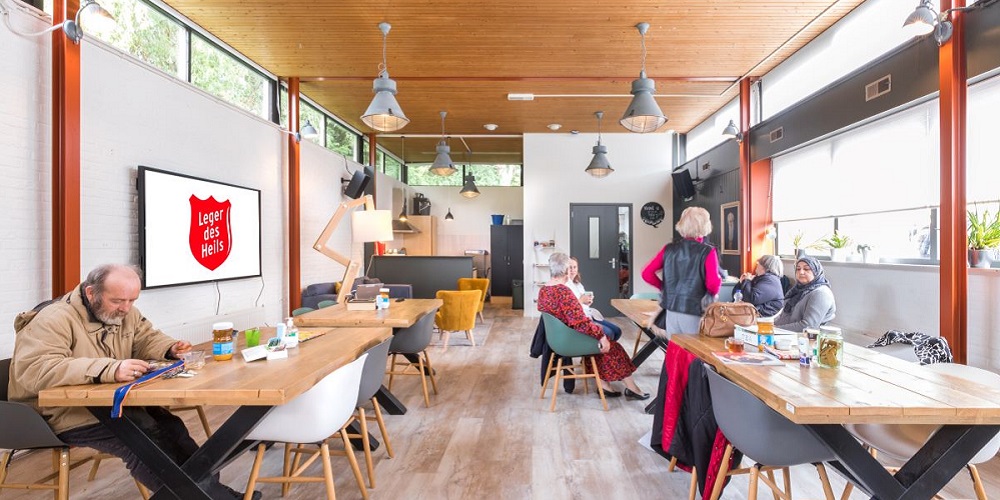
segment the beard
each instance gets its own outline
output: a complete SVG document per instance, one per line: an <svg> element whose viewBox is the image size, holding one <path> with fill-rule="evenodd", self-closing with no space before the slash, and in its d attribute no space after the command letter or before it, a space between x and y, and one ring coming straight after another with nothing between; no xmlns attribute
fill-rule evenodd
<svg viewBox="0 0 1000 500"><path fill-rule="evenodd" d="M95 296L92 305L92 309L95 317L104 324L120 326L122 323L124 318L127 314L127 312L122 312L114 308L106 308L102 298L99 294Z"/></svg>

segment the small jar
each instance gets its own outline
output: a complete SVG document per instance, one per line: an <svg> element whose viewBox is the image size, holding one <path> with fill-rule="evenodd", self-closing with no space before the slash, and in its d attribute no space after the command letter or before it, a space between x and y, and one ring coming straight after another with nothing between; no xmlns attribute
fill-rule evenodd
<svg viewBox="0 0 1000 500"><path fill-rule="evenodd" d="M233 356L234 347L233 326L233 322L219 322L213 324L213 358L217 361L223 361L230 360Z"/></svg>
<svg viewBox="0 0 1000 500"><path fill-rule="evenodd" d="M844 341L841 329L837 327L827 326L822 326L817 339L817 364L822 367L831 368L837 368L841 365L843 361Z"/></svg>

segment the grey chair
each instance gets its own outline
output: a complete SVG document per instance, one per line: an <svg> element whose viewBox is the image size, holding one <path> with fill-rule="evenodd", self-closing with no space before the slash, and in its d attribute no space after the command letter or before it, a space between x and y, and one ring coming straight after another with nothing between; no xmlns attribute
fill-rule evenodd
<svg viewBox="0 0 1000 500"><path fill-rule="evenodd" d="M395 331L389 349L391 360L388 371L389 379L388 388L391 392L394 377L398 375L421 375L421 380L425 405L430 407L427 380L429 376L435 396L438 392L435 375L426 349L432 338L436 310L423 315L413 326ZM397 361L397 355L416 355L417 359L416 363L410 360Z"/></svg>
<svg viewBox="0 0 1000 500"><path fill-rule="evenodd" d="M718 499L726 476L741 474L750 474L748 493L749 500L756 499L759 479L763 481L774 493L776 498L791 498L789 466L813 463L817 469L826 499L833 500L834 496L823 462L837 460L832 452L806 428L789 420L769 407L754 395L710 369L706 367L715 419L719 427L730 443L725 450L711 499ZM729 470L728 465L734 447L755 463L752 467ZM776 485L773 472L777 469L783 470L785 492ZM767 477L761 476L762 471Z"/></svg>

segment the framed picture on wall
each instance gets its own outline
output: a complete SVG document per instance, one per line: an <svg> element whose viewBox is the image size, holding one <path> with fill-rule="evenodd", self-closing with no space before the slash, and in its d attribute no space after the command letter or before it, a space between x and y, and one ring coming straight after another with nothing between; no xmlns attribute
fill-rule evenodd
<svg viewBox="0 0 1000 500"><path fill-rule="evenodd" d="M739 201L722 204L720 209L721 213L720 221L721 229L721 253L725 255L739 255L740 246Z"/></svg>

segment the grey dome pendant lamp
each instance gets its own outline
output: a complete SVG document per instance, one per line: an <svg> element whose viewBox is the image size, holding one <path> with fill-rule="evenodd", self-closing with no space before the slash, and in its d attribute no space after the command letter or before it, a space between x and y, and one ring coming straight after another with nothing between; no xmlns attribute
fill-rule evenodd
<svg viewBox="0 0 1000 500"><path fill-rule="evenodd" d="M450 206L444 219L447 221L453 221L454 219L454 217L451 211L450 210Z"/></svg>
<svg viewBox="0 0 1000 500"><path fill-rule="evenodd" d="M646 55L645 36L649 27L649 23L641 22L635 26L641 35L642 45L642 68L638 79L632 81L632 89L630 93L634 96L620 121L621 125L632 132L641 133L653 132L666 123L667 119L657 104L653 96L655 89L655 84L654 80L646 77L645 64Z"/></svg>
<svg viewBox="0 0 1000 500"><path fill-rule="evenodd" d="M475 179L473 173L467 173L468 168L471 164L470 157L471 151L466 150L466 166L463 167L463 180L464 184L462 189L460 191L460 195L467 198L474 198L479 196L480 192L475 184Z"/></svg>
<svg viewBox="0 0 1000 500"><path fill-rule="evenodd" d="M446 111L440 111L441 120L442 136L436 148L437 154L429 170L433 174L441 176L449 176L453 174L457 171L450 156L450 146L446 143L445 128L445 123Z"/></svg>
<svg viewBox="0 0 1000 500"><path fill-rule="evenodd" d="M392 26L387 22L381 22L378 26L382 34L383 39L382 56L382 61L379 67L378 77L373 81L373 90L375 96L361 118L364 123L375 130L383 132L397 131L407 125L410 121L404 114L395 97L397 92L396 82L389 77L386 60L386 38Z"/></svg>
<svg viewBox="0 0 1000 500"><path fill-rule="evenodd" d="M598 121L598 139L597 144L593 148L593 157L590 163L585 170L585 172L596 178L602 178L607 176L614 171L609 162L607 155L607 147L601 144L601 123L603 116L603 111L599 111L594 113Z"/></svg>

